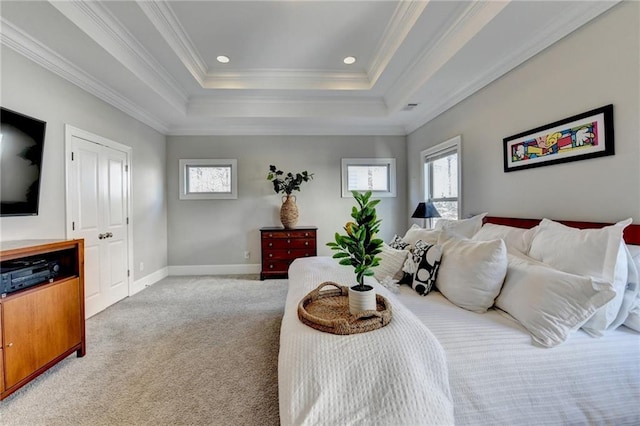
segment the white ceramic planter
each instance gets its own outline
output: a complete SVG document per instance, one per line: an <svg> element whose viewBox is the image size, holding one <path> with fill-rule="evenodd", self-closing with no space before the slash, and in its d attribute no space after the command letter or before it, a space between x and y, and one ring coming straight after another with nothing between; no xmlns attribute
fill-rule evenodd
<svg viewBox="0 0 640 426"><path fill-rule="evenodd" d="M352 315L363 311L372 310L376 310L376 294L374 289L372 288L366 291L357 291L352 289L354 288L349 288L349 308Z"/></svg>

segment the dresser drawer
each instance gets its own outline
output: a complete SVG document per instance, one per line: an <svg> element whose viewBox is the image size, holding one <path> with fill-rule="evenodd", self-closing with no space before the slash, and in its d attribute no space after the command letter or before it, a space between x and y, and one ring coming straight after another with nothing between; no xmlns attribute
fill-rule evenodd
<svg viewBox="0 0 640 426"><path fill-rule="evenodd" d="M306 257L315 256L316 252L315 249L265 249L263 253L265 260L280 260L285 259L289 260L301 257Z"/></svg>
<svg viewBox="0 0 640 426"><path fill-rule="evenodd" d="M280 239L262 240L262 249L263 251L271 249L304 249L306 248L315 249L315 240L299 238L298 239L290 238L285 239Z"/></svg>
<svg viewBox="0 0 640 426"><path fill-rule="evenodd" d="M288 260L279 260L263 261L263 269L262 274L287 274L290 263L295 259L290 259Z"/></svg>
<svg viewBox="0 0 640 426"><path fill-rule="evenodd" d="M276 231L265 231L261 234L263 238L272 239L279 239L302 238L311 238L315 239L316 234L316 230L292 230L282 231L278 230Z"/></svg>

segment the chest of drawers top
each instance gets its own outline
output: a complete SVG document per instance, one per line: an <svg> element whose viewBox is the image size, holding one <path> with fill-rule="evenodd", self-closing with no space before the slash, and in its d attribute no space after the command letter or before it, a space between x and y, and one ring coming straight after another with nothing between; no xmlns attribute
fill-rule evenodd
<svg viewBox="0 0 640 426"><path fill-rule="evenodd" d="M281 238L307 238L314 237L316 233L317 227L301 227L290 229L286 229L278 227L265 227L260 229L262 238L272 238L276 239Z"/></svg>

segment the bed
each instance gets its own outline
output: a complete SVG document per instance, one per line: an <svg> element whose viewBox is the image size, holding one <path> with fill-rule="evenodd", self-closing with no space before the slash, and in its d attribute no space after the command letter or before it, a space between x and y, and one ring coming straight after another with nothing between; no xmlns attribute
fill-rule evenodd
<svg viewBox="0 0 640 426"><path fill-rule="evenodd" d="M328 256L295 260L289 271L289 289L282 323L278 364L280 417L282 424L334 425L495 424L640 424L640 334L624 325L608 331L604 337L594 338L582 330L572 331L567 340L550 348L532 344L532 334L521 323L504 311L492 308L483 314L458 307L436 290L423 297L409 286L401 286L399 292L393 292L372 278L368 282L381 294L389 299L394 309L392 322L382 329L358 335L338 336L320 332L304 325L297 319L297 303L309 292L327 280L346 285L356 284L350 268L340 266ZM624 238L637 262L640 258L640 228L637 224L625 227ZM485 217L483 222L518 228L529 228L538 224L538 220ZM604 225L584 222L563 223L579 228L598 228Z"/></svg>

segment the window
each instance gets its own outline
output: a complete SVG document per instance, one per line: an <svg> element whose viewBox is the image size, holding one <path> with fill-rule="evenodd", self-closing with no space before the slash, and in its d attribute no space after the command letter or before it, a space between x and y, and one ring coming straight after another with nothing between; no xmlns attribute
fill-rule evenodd
<svg viewBox="0 0 640 426"><path fill-rule="evenodd" d="M451 219L458 219L461 211L461 201L460 197L461 191L461 136L456 137L421 152L421 157L423 165L423 176L424 194L425 200L431 200L440 214L442 218Z"/></svg>
<svg viewBox="0 0 640 426"><path fill-rule="evenodd" d="M221 199L237 199L237 159L180 159L180 200Z"/></svg>
<svg viewBox="0 0 640 426"><path fill-rule="evenodd" d="M342 197L352 197L351 191L372 191L375 197L395 197L396 193L395 158L380 158L358 159L348 158L342 160Z"/></svg>

